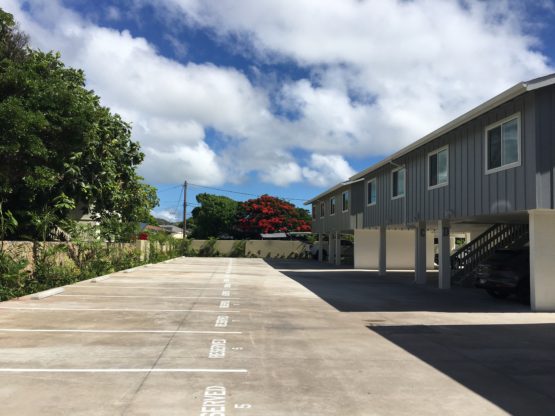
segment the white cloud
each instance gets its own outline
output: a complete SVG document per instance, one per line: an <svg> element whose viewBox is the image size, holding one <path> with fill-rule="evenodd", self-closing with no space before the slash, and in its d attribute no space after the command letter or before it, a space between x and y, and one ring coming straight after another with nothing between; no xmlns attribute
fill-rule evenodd
<svg viewBox="0 0 555 416"><path fill-rule="evenodd" d="M166 220L170 222L176 222L181 220L182 219L178 218L177 211L171 210L152 210L152 215L156 218L162 219Z"/></svg>
<svg viewBox="0 0 555 416"><path fill-rule="evenodd" d="M194 146L184 146L180 145L163 151L151 147L144 148L148 156L141 166L140 173L147 178L154 178L159 177L160 172L164 172L164 177L167 182L172 183L181 183L186 179L193 183L201 185L217 185L225 182L225 173L219 163L217 156L209 147L206 143L202 142Z"/></svg>
<svg viewBox="0 0 555 416"><path fill-rule="evenodd" d="M341 155L328 155L312 154L308 166L302 169L302 173L308 182L315 186L326 187L346 180L355 173L346 160Z"/></svg>
<svg viewBox="0 0 555 416"><path fill-rule="evenodd" d="M110 6L106 8L106 16L109 20L116 21L120 20L121 18L121 13L119 9L117 7L113 6Z"/></svg>
<svg viewBox="0 0 555 416"><path fill-rule="evenodd" d="M487 2L469 0L464 2L437 0L398 1L394 0L366 1L300 0L223 0L216 2L196 0L171 0L158 3L173 13L180 12L197 25L211 28L224 39L237 39L237 34L242 34L247 51L254 49L256 56L270 60L292 60L302 67L311 69L319 86L311 85L305 80L293 86L290 104L296 109L298 93L305 99L300 126L304 137L315 134L314 141L321 145L306 146L318 151L334 145L334 151L344 154L379 154L392 151L418 138L465 111L516 83L552 71L543 55L533 50L538 41L523 32L527 20L518 2L507 1ZM353 103L353 94L369 97L371 102Z"/></svg>
<svg viewBox="0 0 555 416"><path fill-rule="evenodd" d="M4 0L4 7L15 15L23 30L31 34L32 44L46 50L60 50L65 63L84 69L90 86L102 97L102 101L134 124L134 137L140 141L147 156L141 172L152 182L181 182L186 178L195 183L210 185L239 182L252 171L263 181L281 186L305 182L324 187L353 174L347 158L384 155L404 146L520 80L526 80L552 71L543 55L533 50L537 40L524 33L525 19L520 8L513 8L511 0L498 2L425 0L404 1L312 0L221 0L217 2L194 0L157 0L157 5L173 25L195 25L208 28L220 37L219 42L253 59L253 71L261 76L254 84L238 69L210 64L180 63L160 55L151 43L128 32L100 27L62 6L59 0ZM293 63L310 72L308 79L286 80L276 86L276 77L262 73L256 66L259 61ZM189 45L174 37L174 30L162 35L175 46L176 56L185 57ZM207 142L206 129L217 131L221 140ZM282 112L296 114L292 120L274 113L276 101ZM297 155L311 155L306 162ZM138 8L145 0L133 0Z"/></svg>
<svg viewBox="0 0 555 416"><path fill-rule="evenodd" d="M288 162L284 163L270 164L261 172L260 178L265 182L274 184L280 186L286 186L292 183L298 182L302 180L302 171L299 165L294 162Z"/></svg>

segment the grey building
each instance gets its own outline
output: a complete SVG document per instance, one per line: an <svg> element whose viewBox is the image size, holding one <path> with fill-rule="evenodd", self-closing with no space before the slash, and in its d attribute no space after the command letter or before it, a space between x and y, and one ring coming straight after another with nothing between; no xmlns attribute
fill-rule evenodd
<svg viewBox="0 0 555 416"><path fill-rule="evenodd" d="M554 184L555 162L555 74L547 76L518 84L378 163L358 173L306 202L312 205L313 231L319 234L321 245L327 247L331 262L340 262L339 234L354 233L355 265L375 266L382 274L394 264L410 257L418 282L425 282L427 268L433 260L434 237L438 239L439 287L447 288L498 247L529 239L531 267L531 301L534 310L555 310L555 275L549 271L555 270L555 200ZM451 234L461 232L467 236L468 244L454 253ZM395 244L387 244L390 236L395 239Z"/></svg>

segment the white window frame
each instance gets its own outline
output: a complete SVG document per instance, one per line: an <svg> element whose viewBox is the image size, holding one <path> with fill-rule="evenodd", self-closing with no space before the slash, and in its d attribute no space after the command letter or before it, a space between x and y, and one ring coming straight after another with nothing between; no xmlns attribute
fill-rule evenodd
<svg viewBox="0 0 555 416"><path fill-rule="evenodd" d="M407 184L407 174L405 166L404 165L396 168L391 171L391 199L393 200L397 199L404 198L406 194ZM394 183L394 173L399 171L404 169L405 173L405 177L403 194L402 194L395 196L393 195Z"/></svg>
<svg viewBox="0 0 555 416"><path fill-rule="evenodd" d="M518 112L512 115L487 126L485 129L484 139L485 155L485 173L486 175L521 166L521 161L522 155L521 148L522 144L521 131L521 114L522 113ZM515 119L517 120L517 161L491 169L488 169L489 152L488 139L488 132L493 129L513 120ZM501 137L501 143L503 143L503 139Z"/></svg>
<svg viewBox="0 0 555 416"><path fill-rule="evenodd" d="M336 205L336 197L334 196L329 199L329 208L330 216L331 216L335 215L337 203ZM333 200L333 205L332 203ZM333 206L333 211L332 209Z"/></svg>
<svg viewBox="0 0 555 416"><path fill-rule="evenodd" d="M367 206L373 206L377 204L377 178L374 177L366 182L366 198ZM370 197L369 193L368 192L368 185L371 183L373 183L373 187L375 187L376 191L376 201L372 202L368 202Z"/></svg>
<svg viewBox="0 0 555 416"><path fill-rule="evenodd" d="M449 185L449 160L450 156L449 151L449 146L447 145L428 153L427 162L427 178L428 190L431 190L443 187ZM447 151L447 181L443 183L439 183L435 185L430 185L430 164L431 156L438 154L443 151Z"/></svg>
<svg viewBox="0 0 555 416"><path fill-rule="evenodd" d="M325 216L326 210L326 206L325 201L321 201L323 202L320 202L320 218L324 218Z"/></svg>
<svg viewBox="0 0 555 416"><path fill-rule="evenodd" d="M348 190L342 192L342 212L344 213L349 211L350 207L350 195ZM345 199L347 202L347 208L345 209L344 203ZM347 198L346 199L344 198L345 194L347 194Z"/></svg>

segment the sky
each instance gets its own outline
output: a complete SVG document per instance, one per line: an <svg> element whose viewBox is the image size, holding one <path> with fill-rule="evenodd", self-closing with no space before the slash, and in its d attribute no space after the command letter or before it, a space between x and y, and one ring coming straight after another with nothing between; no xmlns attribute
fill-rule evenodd
<svg viewBox="0 0 555 416"><path fill-rule="evenodd" d="M171 220L183 218L182 183L188 181L188 211L195 207L195 195L204 191L243 200L265 193L286 198L297 205L436 129L456 117L519 82L555 72L555 0L217 0L0 0L0 6L14 15L22 30L30 34L31 46L46 51L59 50L66 65L84 69L88 87L101 96L101 102L133 125L133 139L139 142L146 157L139 170L146 182L157 187L161 204L154 211L155 216Z"/></svg>

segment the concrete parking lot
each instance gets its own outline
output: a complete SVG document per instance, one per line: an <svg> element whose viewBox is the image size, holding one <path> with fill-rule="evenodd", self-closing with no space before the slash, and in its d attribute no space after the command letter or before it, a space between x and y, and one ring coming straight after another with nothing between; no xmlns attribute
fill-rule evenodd
<svg viewBox="0 0 555 416"><path fill-rule="evenodd" d="M117 273L108 279L94 283L89 281L66 287L64 293L38 301L27 298L0 303L0 414L11 415L383 415L552 415L555 403L555 314L530 312L517 302L496 302L480 291L461 289L445 292L430 286L416 287L408 274L395 274L382 279L373 272L338 269L313 262L285 261L269 263L259 259L181 258L165 263Z"/></svg>

